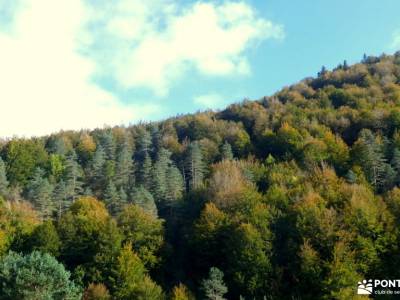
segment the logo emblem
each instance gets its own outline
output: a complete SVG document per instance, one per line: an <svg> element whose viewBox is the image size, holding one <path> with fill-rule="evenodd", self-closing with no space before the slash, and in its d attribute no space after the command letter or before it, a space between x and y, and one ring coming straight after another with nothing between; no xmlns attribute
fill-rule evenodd
<svg viewBox="0 0 400 300"><path fill-rule="evenodd" d="M372 279L368 280L363 280L362 282L358 282L357 294L362 295L369 295L373 293L373 283Z"/></svg>

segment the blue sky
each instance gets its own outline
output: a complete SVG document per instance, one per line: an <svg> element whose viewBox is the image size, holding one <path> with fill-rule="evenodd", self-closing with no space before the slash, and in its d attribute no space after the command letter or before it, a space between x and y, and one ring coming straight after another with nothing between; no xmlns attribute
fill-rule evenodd
<svg viewBox="0 0 400 300"><path fill-rule="evenodd" d="M178 114L195 112L209 108L217 109L246 98L255 99L271 94L285 86L317 73L323 64L330 69L345 59L350 63L359 62L364 53L375 55L394 52L400 49L400 2L396 0L249 0L201 1L143 0L40 0L0 0L0 69L2 116L0 120L0 136L6 137L14 135L26 136L47 134L62 129L75 129L134 123L140 120L158 120Z"/></svg>

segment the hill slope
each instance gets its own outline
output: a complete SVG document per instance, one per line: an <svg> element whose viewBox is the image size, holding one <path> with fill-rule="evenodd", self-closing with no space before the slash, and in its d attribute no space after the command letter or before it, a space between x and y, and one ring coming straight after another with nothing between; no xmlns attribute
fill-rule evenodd
<svg viewBox="0 0 400 300"><path fill-rule="evenodd" d="M247 299L260 298L265 295L278 299L296 297L307 299L350 299L354 297L357 282L364 278L399 278L400 170L400 52L392 56L365 57L361 63L349 66L345 63L332 71L322 69L317 78L308 78L269 97L232 105L220 112L206 112L176 117L160 122L77 132L69 131L39 138L3 141L1 145L0 178L0 195L4 199L0 213L4 226L0 228L0 256L10 250L28 252L36 249L52 254L75 274L75 280L85 288L92 282L103 283L117 299L135 298L144 291L137 288L144 285L155 293L147 299L161 299L161 288L172 298L188 292L182 281L198 296L212 285L222 285L215 270L207 284L204 280L213 266L223 271L229 299L238 299L241 294ZM122 265L131 263L143 271L139 277L124 271ZM51 231L57 240L56 246L50 247L49 234L39 234L44 230ZM21 203L22 198L31 203L34 210Z"/></svg>

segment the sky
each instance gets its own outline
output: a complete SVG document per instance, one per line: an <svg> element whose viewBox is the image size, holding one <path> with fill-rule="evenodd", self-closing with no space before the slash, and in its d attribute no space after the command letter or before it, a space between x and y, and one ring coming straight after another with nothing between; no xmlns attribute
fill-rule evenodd
<svg viewBox="0 0 400 300"><path fill-rule="evenodd" d="M222 109L231 103L247 99L258 99L309 76L315 76L324 64L329 70L342 62L355 63L360 61L364 53L371 55L390 54L400 50L400 0L235 0L215 1L127 0L0 0L0 137L26 137L44 135L63 130L91 129L106 126L135 124L140 121L155 121L179 114L192 113L208 109Z"/></svg>

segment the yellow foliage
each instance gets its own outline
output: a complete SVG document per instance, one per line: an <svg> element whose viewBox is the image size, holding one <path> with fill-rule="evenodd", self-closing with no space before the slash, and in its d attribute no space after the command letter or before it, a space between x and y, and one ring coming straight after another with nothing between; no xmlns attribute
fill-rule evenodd
<svg viewBox="0 0 400 300"><path fill-rule="evenodd" d="M171 300L195 300L195 298L188 288L183 284L181 282L179 285L174 287L172 291Z"/></svg>

